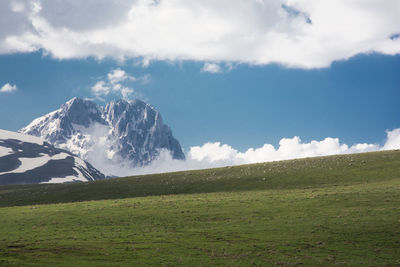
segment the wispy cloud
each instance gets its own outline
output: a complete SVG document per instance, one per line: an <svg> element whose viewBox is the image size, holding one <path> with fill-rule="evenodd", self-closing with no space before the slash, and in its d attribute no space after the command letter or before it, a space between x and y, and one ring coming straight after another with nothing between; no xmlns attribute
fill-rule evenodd
<svg viewBox="0 0 400 267"><path fill-rule="evenodd" d="M1 93L8 93L12 92L17 91L17 87L16 85L12 85L9 83L7 83L1 87L0 92Z"/></svg>
<svg viewBox="0 0 400 267"><path fill-rule="evenodd" d="M10 5L12 11L16 13L19 13L24 11L25 9L25 4L23 2L17 1L12 1Z"/></svg>
<svg viewBox="0 0 400 267"><path fill-rule="evenodd" d="M103 98L111 94L120 96L124 99L128 99L133 96L139 96L139 94L135 94L135 90L129 85L129 82L136 82L147 83L151 77L149 75L145 75L137 78L127 73L123 70L119 68L111 70L106 76L106 79L98 81L91 87L91 91L94 96L100 100L104 100Z"/></svg>
<svg viewBox="0 0 400 267"><path fill-rule="evenodd" d="M274 0L188 1L184 0L166 1L142 0L110 1L83 1L79 0L61 1L25 1L5 0L0 2L0 15L8 27L0 27L0 53L30 52L40 50L58 59L82 58L93 56L100 59L111 57L120 60L127 58L136 58L142 60L145 66L152 60L192 60L208 62L233 62L251 64L261 64L278 63L288 67L311 68L328 67L333 61L347 59L357 54L376 52L391 55L400 54L400 38L398 38L400 19L400 6L398 0L385 0L383 5L381 0L361 1L340 0L334 1L306 0Z"/></svg>
<svg viewBox="0 0 400 267"><path fill-rule="evenodd" d="M221 67L219 67L221 66L215 63L205 63L202 68L201 70L202 72L217 73L221 73L222 71Z"/></svg>
<svg viewBox="0 0 400 267"><path fill-rule="evenodd" d="M116 84L125 81L136 81L136 78L132 76L127 74L124 70L120 69L115 69L108 73L107 75L108 81L112 84Z"/></svg>

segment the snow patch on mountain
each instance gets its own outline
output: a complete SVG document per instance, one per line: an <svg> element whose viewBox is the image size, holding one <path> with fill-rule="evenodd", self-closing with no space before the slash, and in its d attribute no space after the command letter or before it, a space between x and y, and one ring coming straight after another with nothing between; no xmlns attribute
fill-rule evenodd
<svg viewBox="0 0 400 267"><path fill-rule="evenodd" d="M64 177L54 178L46 182L41 182L41 184L61 183L79 182L87 182L87 180L80 171L76 168L73 169L79 174L76 176L72 176L74 175Z"/></svg>
<svg viewBox="0 0 400 267"><path fill-rule="evenodd" d="M22 157L17 159L20 161L20 165L18 168L8 172L0 172L0 175L4 174L15 173L23 173L27 171L28 170L36 168L41 166L48 162L51 158L52 157L47 156L44 154L40 154L40 156L39 157L31 158L24 158Z"/></svg>
<svg viewBox="0 0 400 267"><path fill-rule="evenodd" d="M90 181L105 178L103 174L97 170L91 165L67 151L55 147L44 141L43 139L19 133L2 130L0 130L0 184L42 183L59 183L79 181Z"/></svg>
<svg viewBox="0 0 400 267"><path fill-rule="evenodd" d="M0 147L0 157L4 156L5 155L13 153L13 150L10 148L4 147Z"/></svg>
<svg viewBox="0 0 400 267"><path fill-rule="evenodd" d="M23 135L17 132L14 132L0 129L0 140L3 139L14 139L18 140L22 142L37 143L35 144L43 145L44 143L44 139L30 135Z"/></svg>

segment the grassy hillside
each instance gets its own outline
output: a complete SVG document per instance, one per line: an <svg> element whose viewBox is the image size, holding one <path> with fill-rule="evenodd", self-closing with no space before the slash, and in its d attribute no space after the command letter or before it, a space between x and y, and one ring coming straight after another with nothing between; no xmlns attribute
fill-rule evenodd
<svg viewBox="0 0 400 267"><path fill-rule="evenodd" d="M400 151L382 152L307 159L251 165L217 169L125 178L86 184L23 186L0 187L0 260L0 266L22 266L26 265L47 266L285 266L400 266ZM61 203L74 201L104 199L104 200ZM55 204L38 205L32 203L51 203ZM149 194L154 196L140 197Z"/></svg>
<svg viewBox="0 0 400 267"><path fill-rule="evenodd" d="M155 195L183 194L273 189L289 189L316 188L337 185L347 185L381 181L400 177L400 151L385 151L359 154L330 156L265 163L192 171L129 177L84 183L45 185L26 185L0 186L0 207L7 206L53 203L60 203L90 200L115 199Z"/></svg>

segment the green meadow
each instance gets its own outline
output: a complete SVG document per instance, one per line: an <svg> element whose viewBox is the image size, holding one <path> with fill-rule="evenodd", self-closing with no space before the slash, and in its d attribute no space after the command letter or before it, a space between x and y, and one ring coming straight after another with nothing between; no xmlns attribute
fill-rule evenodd
<svg viewBox="0 0 400 267"><path fill-rule="evenodd" d="M400 150L302 159L203 170L130 177L75 184L0 186L0 266L298 266L400 266Z"/></svg>

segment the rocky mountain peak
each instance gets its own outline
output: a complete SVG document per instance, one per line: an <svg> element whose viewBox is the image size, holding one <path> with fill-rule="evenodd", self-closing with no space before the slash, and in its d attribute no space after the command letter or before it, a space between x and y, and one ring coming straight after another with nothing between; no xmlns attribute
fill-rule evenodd
<svg viewBox="0 0 400 267"><path fill-rule="evenodd" d="M132 167L145 165L157 158L161 150L169 151L174 159L185 159L180 144L173 136L171 129L163 123L161 115L153 106L137 99L132 101L120 100L111 101L104 107L98 105L90 100L86 100L75 97L65 103L59 109L32 121L29 125L21 129L21 133L42 137L50 143L76 154L91 163L105 173L108 172L99 165L110 164L116 165L122 162L126 165L127 160Z"/></svg>
<svg viewBox="0 0 400 267"><path fill-rule="evenodd" d="M81 125L87 128L91 123L96 122L106 124L102 116L102 111L97 104L89 100L85 100L80 98L74 97L61 106L61 111L62 109L61 116L67 121L65 122Z"/></svg>

